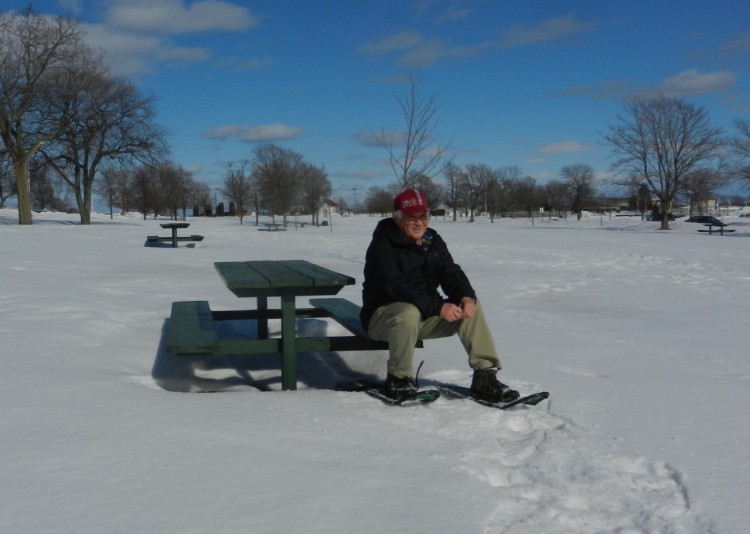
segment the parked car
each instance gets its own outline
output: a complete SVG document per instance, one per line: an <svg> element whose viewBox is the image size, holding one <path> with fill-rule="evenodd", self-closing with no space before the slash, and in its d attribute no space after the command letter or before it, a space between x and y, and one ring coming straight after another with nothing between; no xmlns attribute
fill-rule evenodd
<svg viewBox="0 0 750 534"><path fill-rule="evenodd" d="M724 223L715 217L711 216L703 215L697 216L692 216L686 219L686 222L707 224L720 225Z"/></svg>
<svg viewBox="0 0 750 534"><path fill-rule="evenodd" d="M655 212L651 214L645 219L648 221L661 221L662 218L661 213ZM667 215L668 221L674 221L675 217L672 213L668 213Z"/></svg>

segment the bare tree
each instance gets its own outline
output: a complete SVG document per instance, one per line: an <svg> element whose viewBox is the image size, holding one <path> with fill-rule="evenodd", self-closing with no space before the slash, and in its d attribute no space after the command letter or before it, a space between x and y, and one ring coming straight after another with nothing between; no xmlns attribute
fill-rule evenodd
<svg viewBox="0 0 750 534"><path fill-rule="evenodd" d="M223 193L230 202L234 204L236 212L242 226L244 217L251 203L252 193L252 179L248 161L242 161L238 163L229 163L225 166L226 174L223 184Z"/></svg>
<svg viewBox="0 0 750 534"><path fill-rule="evenodd" d="M524 210L529 218L533 218L534 211L539 207L540 203L536 181L532 176L525 176L513 183L513 195L514 201L518 206Z"/></svg>
<svg viewBox="0 0 750 534"><path fill-rule="evenodd" d="M29 172L29 162L42 145L57 138L65 131L67 118L49 114L48 103L57 101L60 96L57 80L61 72L69 68L73 60L88 49L83 43L79 24L67 18L61 17L53 18L35 14L29 9L21 13L7 12L0 15L0 136L14 167L17 188L19 224L32 224Z"/></svg>
<svg viewBox="0 0 750 534"><path fill-rule="evenodd" d="M382 216L385 216L393 210L393 201L394 195L390 191L378 186L374 186L369 189L365 202L366 209L368 213L378 213Z"/></svg>
<svg viewBox="0 0 750 534"><path fill-rule="evenodd" d="M433 209L437 209L442 203L443 192L442 187L426 175L416 175L412 182L412 186L424 194L428 205Z"/></svg>
<svg viewBox="0 0 750 534"><path fill-rule="evenodd" d="M129 195L130 189L131 172L126 168L122 167L107 167L102 170L101 177L95 188L95 193L99 196L106 202L109 209L111 220L113 217L115 207L119 207L122 214L126 213L130 203Z"/></svg>
<svg viewBox="0 0 750 534"><path fill-rule="evenodd" d="M194 182L191 192L190 200L194 207L193 216L197 216L202 213L205 216L210 215L212 211L212 204L211 189L207 184L200 182Z"/></svg>
<svg viewBox="0 0 750 534"><path fill-rule="evenodd" d="M496 207L499 213L512 211L516 202L514 198L517 186L523 175L521 168L517 166L508 165L502 166L495 171L497 176Z"/></svg>
<svg viewBox="0 0 750 534"><path fill-rule="evenodd" d="M299 191L299 180L303 166L303 159L301 155L289 149L282 148L276 144L258 144L254 150L253 173L258 179L265 206L271 210L273 216L282 215L286 226L287 216L293 208L297 199Z"/></svg>
<svg viewBox="0 0 750 534"><path fill-rule="evenodd" d="M457 221L457 213L463 202L463 189L462 185L465 179L463 171L452 161L449 161L444 168L443 174L445 182L444 193L444 200L447 206L453 210L453 221Z"/></svg>
<svg viewBox="0 0 750 534"><path fill-rule="evenodd" d="M155 162L166 153L165 132L155 124L155 111L152 97L141 96L135 86L126 80L110 76L101 59L80 55L73 67L63 72L57 79L64 97L49 106L49 114L67 118L67 128L61 136L44 146L41 150L47 161L70 187L75 196L82 224L91 224L92 196L97 172L102 164L108 161L136 160L142 162Z"/></svg>
<svg viewBox="0 0 750 534"><path fill-rule="evenodd" d="M406 97L398 100L403 115L405 130L397 133L382 131L375 136L378 141L387 151L388 161L401 188L411 187L413 179L422 176L433 178L442 172L442 161L448 146L441 143L435 131L437 126L436 117L439 106L432 95L428 97L420 96L418 91L421 80L419 76L413 74L410 79L409 90Z"/></svg>
<svg viewBox="0 0 750 534"><path fill-rule="evenodd" d="M623 181L615 181L613 185L623 188L628 198L628 209L637 211L641 214L641 218L645 219L645 213L652 203L651 195L651 191L648 185L639 174L633 173L629 173Z"/></svg>
<svg viewBox="0 0 750 534"><path fill-rule="evenodd" d="M497 180L497 176L491 168L483 164L467 164L463 182L465 190L465 199L470 212L470 218L469 222L474 222L474 218L475 212L484 208L485 196L490 188Z"/></svg>
<svg viewBox="0 0 750 534"><path fill-rule="evenodd" d="M131 200L134 207L142 213L145 221L149 213L153 211L155 217L157 216L162 207L163 203L161 199L158 168L151 166L141 166L133 173L130 191Z"/></svg>
<svg viewBox="0 0 750 534"><path fill-rule="evenodd" d="M714 195L715 191L725 184L725 180L722 175L710 169L700 168L689 173L685 176L681 185L681 192L687 197L689 204L690 215L707 213L708 209L708 200Z"/></svg>
<svg viewBox="0 0 750 534"><path fill-rule="evenodd" d="M566 213L568 206L572 205L570 194L570 185L558 180L551 180L542 186L537 188L538 192L538 197L541 201L543 206L551 218L554 213Z"/></svg>
<svg viewBox="0 0 750 534"><path fill-rule="evenodd" d="M254 168L251 174L250 191L250 201L255 213L255 221L256 227L259 223L259 217L262 207L263 195L262 197L261 180L258 169Z"/></svg>
<svg viewBox="0 0 750 534"><path fill-rule="evenodd" d="M577 216L578 221L582 218L582 211L585 203L593 198L595 194L595 189L593 184L594 178L594 170L590 165L582 164L574 164L562 168L561 173L561 177L567 184L570 190L571 209Z"/></svg>
<svg viewBox="0 0 750 534"><path fill-rule="evenodd" d="M300 199L304 209L311 213L311 224L315 225L319 225L319 213L326 199L330 198L332 191L332 186L324 169L310 164L304 164L301 171L300 178Z"/></svg>
<svg viewBox="0 0 750 534"><path fill-rule="evenodd" d="M494 178L489 185L485 195L485 203L490 220L491 223L494 223L494 220L497 216L502 200L502 187L497 173L495 173Z"/></svg>
<svg viewBox="0 0 750 534"><path fill-rule="evenodd" d="M34 167L30 168L30 189L31 205L33 210L41 211L57 209L61 207L56 201L55 191L46 168L42 167Z"/></svg>
<svg viewBox="0 0 750 534"><path fill-rule="evenodd" d="M742 181L750 188L750 121L746 120L738 120L734 122L737 129L737 134L731 139L731 148L737 160L736 168L733 174Z"/></svg>
<svg viewBox="0 0 750 534"><path fill-rule="evenodd" d="M627 175L634 174L641 177L659 200L661 213L661 230L669 229L668 214L682 181L690 172L720 156L720 151L724 143L721 129L710 126L708 115L703 108L687 103L684 99L660 97L646 99L632 99L625 104L625 115L618 115L617 123L610 126L609 133L604 136L604 140L612 149L613 156L617 158L612 167Z"/></svg>
<svg viewBox="0 0 750 534"><path fill-rule="evenodd" d="M192 178L191 173L182 167L166 160L156 168L160 194L157 196L161 201L160 205L167 209L171 219L177 220L179 211L182 210L182 220L186 218L187 207L190 199L194 182Z"/></svg>

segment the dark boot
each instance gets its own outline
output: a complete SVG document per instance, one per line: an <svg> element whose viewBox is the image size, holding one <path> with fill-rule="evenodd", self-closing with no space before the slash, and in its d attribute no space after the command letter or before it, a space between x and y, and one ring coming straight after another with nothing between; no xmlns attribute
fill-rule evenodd
<svg viewBox="0 0 750 534"><path fill-rule="evenodd" d="M400 399L414 395L417 391L416 387L409 377L401 378L395 376L388 373L384 386L384 391L387 396L396 399Z"/></svg>
<svg viewBox="0 0 750 534"><path fill-rule="evenodd" d="M476 398L493 403L503 403L510 402L519 398L519 393L508 386L500 382L497 378L497 369L485 369L483 370L475 370L473 376L471 387L471 394Z"/></svg>

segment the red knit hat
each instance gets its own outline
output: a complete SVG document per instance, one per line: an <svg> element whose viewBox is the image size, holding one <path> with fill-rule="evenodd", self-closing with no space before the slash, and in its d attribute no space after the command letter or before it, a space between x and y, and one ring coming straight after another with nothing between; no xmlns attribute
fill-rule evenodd
<svg viewBox="0 0 750 534"><path fill-rule="evenodd" d="M412 189L406 189L397 195L394 200L394 211L399 211L405 215L410 216L420 212L425 212L429 211L429 207L425 195L419 191Z"/></svg>

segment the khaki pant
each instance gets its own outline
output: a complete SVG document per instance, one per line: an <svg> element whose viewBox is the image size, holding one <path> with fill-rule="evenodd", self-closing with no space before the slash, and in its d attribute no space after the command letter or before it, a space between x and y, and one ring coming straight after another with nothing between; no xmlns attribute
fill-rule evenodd
<svg viewBox="0 0 750 534"><path fill-rule="evenodd" d="M387 365L388 373L400 378L411 377L413 370L413 356L416 342L420 339L430 339L446 337L457 334L467 353L469 366L473 369L500 368L501 366L491 333L486 323L481 305L477 301L475 317L468 319L463 319L453 322L445 321L435 315L422 322L418 308L411 304L403 302L394 302L377 309L370 320L368 334L372 339L389 342L389 357Z"/></svg>

